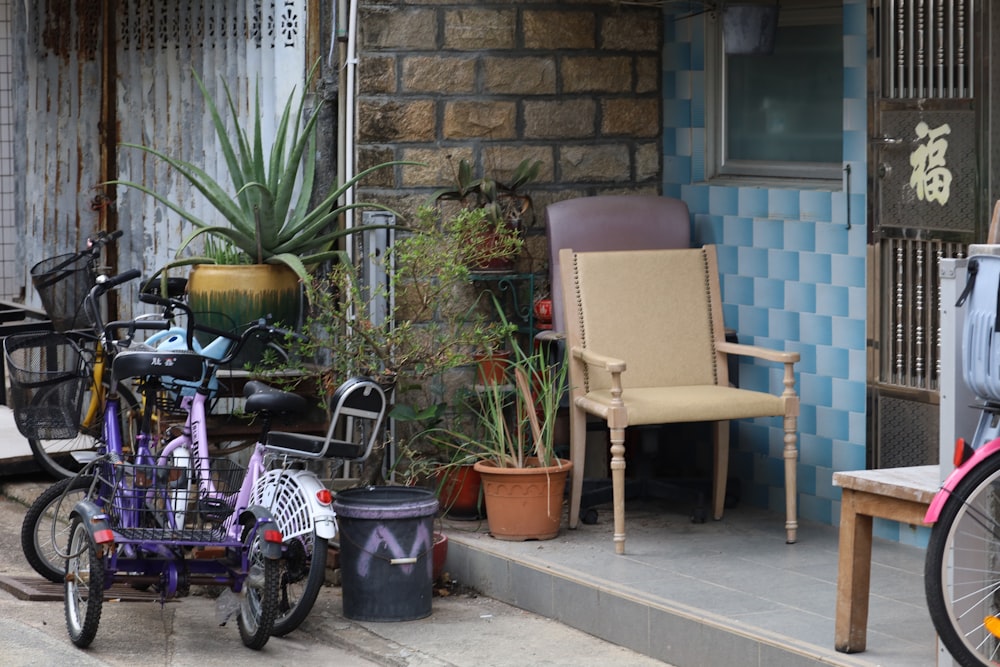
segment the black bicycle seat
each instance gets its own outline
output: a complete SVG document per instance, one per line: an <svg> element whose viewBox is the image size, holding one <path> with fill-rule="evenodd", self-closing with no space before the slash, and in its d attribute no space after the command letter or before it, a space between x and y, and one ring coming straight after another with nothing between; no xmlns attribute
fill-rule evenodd
<svg viewBox="0 0 1000 667"><path fill-rule="evenodd" d="M308 400L297 394L277 389L259 381L251 380L244 385L244 395L246 399L244 410L249 413L260 413L264 412L274 414L304 413L308 406Z"/></svg>

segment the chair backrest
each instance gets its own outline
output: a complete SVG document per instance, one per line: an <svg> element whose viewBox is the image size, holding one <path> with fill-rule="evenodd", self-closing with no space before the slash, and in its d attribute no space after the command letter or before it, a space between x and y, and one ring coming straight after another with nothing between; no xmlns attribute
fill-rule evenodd
<svg viewBox="0 0 1000 667"><path fill-rule="evenodd" d="M624 360L628 366L622 380L625 387L680 386L728 383L728 371L722 355L716 352L715 342L725 340L715 246L689 249L581 253L566 249L561 252L562 280L566 298L565 307L567 343L571 346L584 345L595 352ZM583 378L571 378L571 385L585 392L610 387L606 373L593 373Z"/></svg>
<svg viewBox="0 0 1000 667"><path fill-rule="evenodd" d="M690 218L687 205L678 199L653 195L607 195L570 199L546 206L546 220L549 249L553 329L558 332L564 332L562 289L560 282L560 249L571 248L579 252L675 248L690 248Z"/></svg>

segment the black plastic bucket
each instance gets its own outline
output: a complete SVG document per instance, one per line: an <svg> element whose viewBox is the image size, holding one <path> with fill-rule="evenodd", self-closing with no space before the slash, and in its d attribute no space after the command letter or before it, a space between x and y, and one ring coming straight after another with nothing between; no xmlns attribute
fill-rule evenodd
<svg viewBox="0 0 1000 667"><path fill-rule="evenodd" d="M337 494L333 507L338 517L343 608L344 617L365 621L403 621L419 619L430 615L433 589L433 520L438 508L438 502L431 490L404 486L373 486L342 491Z"/></svg>

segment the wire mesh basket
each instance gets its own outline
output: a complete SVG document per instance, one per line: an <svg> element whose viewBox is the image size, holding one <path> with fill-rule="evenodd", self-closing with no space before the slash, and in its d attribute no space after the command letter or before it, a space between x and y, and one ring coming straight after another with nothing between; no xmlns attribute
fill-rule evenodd
<svg viewBox="0 0 1000 667"><path fill-rule="evenodd" d="M246 473L246 467L226 458L201 459L185 456L175 458L165 465L126 463L106 464L98 473L105 489L111 489L110 497L103 504L120 541L152 541L191 545L228 543L227 529L233 522L237 495ZM200 484L203 469L209 472L209 484Z"/></svg>
<svg viewBox="0 0 1000 667"><path fill-rule="evenodd" d="M57 333L85 327L89 328L91 324L83 306L84 299L96 282L96 274L92 259L89 255L65 254L40 261L31 268L30 272L33 285L38 293L45 311Z"/></svg>
<svg viewBox="0 0 1000 667"><path fill-rule="evenodd" d="M8 397L19 432L28 439L44 440L67 439L78 435L82 417L82 400L89 380L85 360L79 347L68 337L59 333L31 333L8 336L4 341L4 352L10 386Z"/></svg>

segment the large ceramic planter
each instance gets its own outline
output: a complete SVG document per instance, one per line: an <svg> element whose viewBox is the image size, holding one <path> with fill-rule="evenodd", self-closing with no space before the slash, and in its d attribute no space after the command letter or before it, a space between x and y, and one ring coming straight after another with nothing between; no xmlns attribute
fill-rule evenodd
<svg viewBox="0 0 1000 667"><path fill-rule="evenodd" d="M562 517L563 498L567 476L572 466L571 461L559 459L560 466L513 468L500 468L488 461L478 461L474 467L481 475L489 529L491 534L497 539L515 541L552 539L558 535ZM537 465L537 459L529 459L529 465Z"/></svg>
<svg viewBox="0 0 1000 667"><path fill-rule="evenodd" d="M191 272L188 283L188 302L199 323L225 330L242 330L246 325L269 315L275 324L281 324L288 328L297 326L300 314L300 285L297 275L285 265L256 264L252 265L220 265L205 264L195 266Z"/></svg>

